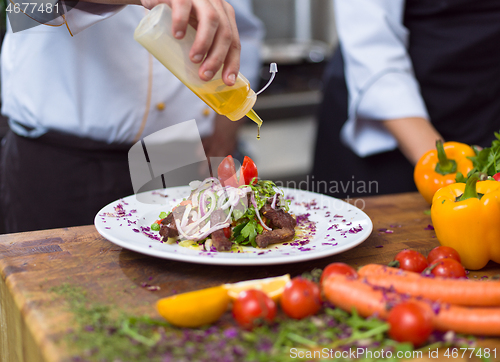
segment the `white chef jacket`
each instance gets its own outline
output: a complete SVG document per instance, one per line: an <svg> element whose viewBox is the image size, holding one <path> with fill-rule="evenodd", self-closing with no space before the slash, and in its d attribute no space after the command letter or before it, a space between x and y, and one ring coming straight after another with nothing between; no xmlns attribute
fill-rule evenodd
<svg viewBox="0 0 500 362"><path fill-rule="evenodd" d="M409 31L403 26L404 0L334 0L336 24L341 48L344 59L346 80L349 97L348 119L341 131L341 139L359 156L363 157L373 154L395 149L398 143L379 121L383 120L406 117L418 117L429 118L418 84L413 72L412 63L407 51Z"/></svg>
<svg viewBox="0 0 500 362"><path fill-rule="evenodd" d="M211 134L215 113L133 39L134 30L148 10L138 5L116 6L79 2L76 8L69 11L66 16L73 38L65 26L53 27L42 25L13 34L9 26L3 45L1 59L2 93L2 113L10 119L11 128L18 134L35 137L50 130L54 130L110 143L133 143L142 137L174 124L196 118L201 137ZM234 6L242 47L240 71L250 80L253 87L257 86L257 78L260 67L260 41L263 36L263 29L260 21L252 15L249 1L243 0L229 1Z"/></svg>

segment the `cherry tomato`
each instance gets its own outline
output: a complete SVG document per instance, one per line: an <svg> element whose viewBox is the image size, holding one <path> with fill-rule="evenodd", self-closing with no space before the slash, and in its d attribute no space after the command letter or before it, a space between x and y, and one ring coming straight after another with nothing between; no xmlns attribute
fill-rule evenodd
<svg viewBox="0 0 500 362"><path fill-rule="evenodd" d="M257 181L258 173L257 168L254 162L250 157L246 156L245 155L243 162L243 164L240 171L240 175L239 184L242 185L248 185L253 181L252 185L253 183L254 185Z"/></svg>
<svg viewBox="0 0 500 362"><path fill-rule="evenodd" d="M404 302L397 305L390 310L387 321L390 325L389 336L393 339L399 342L410 342L416 347L422 344L427 340L433 329L431 316L427 311L417 304L413 302Z"/></svg>
<svg viewBox="0 0 500 362"><path fill-rule="evenodd" d="M407 271L411 271L419 273L423 271L428 265L427 259L420 253L414 250L406 249L397 254L394 259L394 260L399 262L399 268Z"/></svg>
<svg viewBox="0 0 500 362"><path fill-rule="evenodd" d="M453 259L449 258L444 258L436 261L431 267L431 273L436 276L451 278L465 278L467 274L464 267L457 261Z"/></svg>
<svg viewBox="0 0 500 362"><path fill-rule="evenodd" d="M220 181L223 186L227 186L238 187L238 181L236 175L236 170L235 166L234 161L231 155L225 157L223 161L219 164L218 169L218 177Z"/></svg>
<svg viewBox="0 0 500 362"><path fill-rule="evenodd" d="M320 290L317 284L307 279L300 277L296 277L289 281L286 285L280 300L281 306L284 312L290 317L296 319L301 319L316 314L321 307L321 301Z"/></svg>
<svg viewBox="0 0 500 362"><path fill-rule="evenodd" d="M320 286L324 282L322 281L327 279L329 275L336 274L340 274L350 276L357 277L357 273L355 269L344 263L338 262L336 263L332 263L325 267L322 273L320 280Z"/></svg>
<svg viewBox="0 0 500 362"><path fill-rule="evenodd" d="M496 174L492 176L496 181L500 181L500 172L498 173L496 173Z"/></svg>
<svg viewBox="0 0 500 362"><path fill-rule="evenodd" d="M251 329L260 322L265 321L271 323L274 319L277 312L277 308L275 302L263 292L259 290L247 290L240 293L233 304L232 313L234 318L241 327L247 329Z"/></svg>
<svg viewBox="0 0 500 362"><path fill-rule="evenodd" d="M224 233L224 235L227 236L225 237L229 239L231 236L231 227L227 227L223 229Z"/></svg>
<svg viewBox="0 0 500 362"><path fill-rule="evenodd" d="M430 251L427 257L427 262L428 260L429 265L431 265L437 261L437 260L445 258L450 258L455 260L461 263L461 261L460 256L456 250L450 247L446 246L438 246Z"/></svg>

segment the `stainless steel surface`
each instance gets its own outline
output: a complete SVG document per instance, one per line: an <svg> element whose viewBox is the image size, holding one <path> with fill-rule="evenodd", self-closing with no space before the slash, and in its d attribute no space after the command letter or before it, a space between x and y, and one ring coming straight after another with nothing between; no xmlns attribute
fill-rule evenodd
<svg viewBox="0 0 500 362"><path fill-rule="evenodd" d="M295 38L300 41L311 41L313 37L312 36L312 27L311 0L295 0Z"/></svg>
<svg viewBox="0 0 500 362"><path fill-rule="evenodd" d="M264 62L296 63L302 60L316 62L320 61L336 46L337 41L332 0L253 0L253 8L255 13L263 22L266 28L266 35L263 50Z"/></svg>

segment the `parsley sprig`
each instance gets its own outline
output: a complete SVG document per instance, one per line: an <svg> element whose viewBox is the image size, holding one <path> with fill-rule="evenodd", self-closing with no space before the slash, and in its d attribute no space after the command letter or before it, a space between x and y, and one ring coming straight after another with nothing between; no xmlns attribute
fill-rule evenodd
<svg viewBox="0 0 500 362"><path fill-rule="evenodd" d="M278 193L277 198L284 199L282 191L280 193L274 182L267 180L260 180L254 185L250 185L257 207L257 208L250 202L244 214L237 220L238 224L232 229L234 242L240 245L251 245L254 247L258 247L255 240L257 235L263 233L263 228L259 221L258 221L256 213L272 198ZM284 203L287 210L288 212L288 203ZM277 206L281 203L277 201Z"/></svg>
<svg viewBox="0 0 500 362"><path fill-rule="evenodd" d="M487 147L480 150L473 146L476 155L472 157L469 157L473 164L473 168L466 176L459 172L456 177L456 182L460 182L465 183L470 176L475 173L478 172L488 175L490 177L494 175L500 171L500 133L495 132L494 134L496 139L492 141L491 147Z"/></svg>

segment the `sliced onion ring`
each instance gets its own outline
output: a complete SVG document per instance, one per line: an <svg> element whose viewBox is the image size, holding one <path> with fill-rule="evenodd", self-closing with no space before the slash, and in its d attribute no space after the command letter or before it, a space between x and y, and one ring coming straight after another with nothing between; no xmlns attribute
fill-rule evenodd
<svg viewBox="0 0 500 362"><path fill-rule="evenodd" d="M266 230L271 231L272 229L270 228L262 221L258 207L255 199L253 193L251 195L251 201L256 211L256 214L261 224Z"/></svg>

